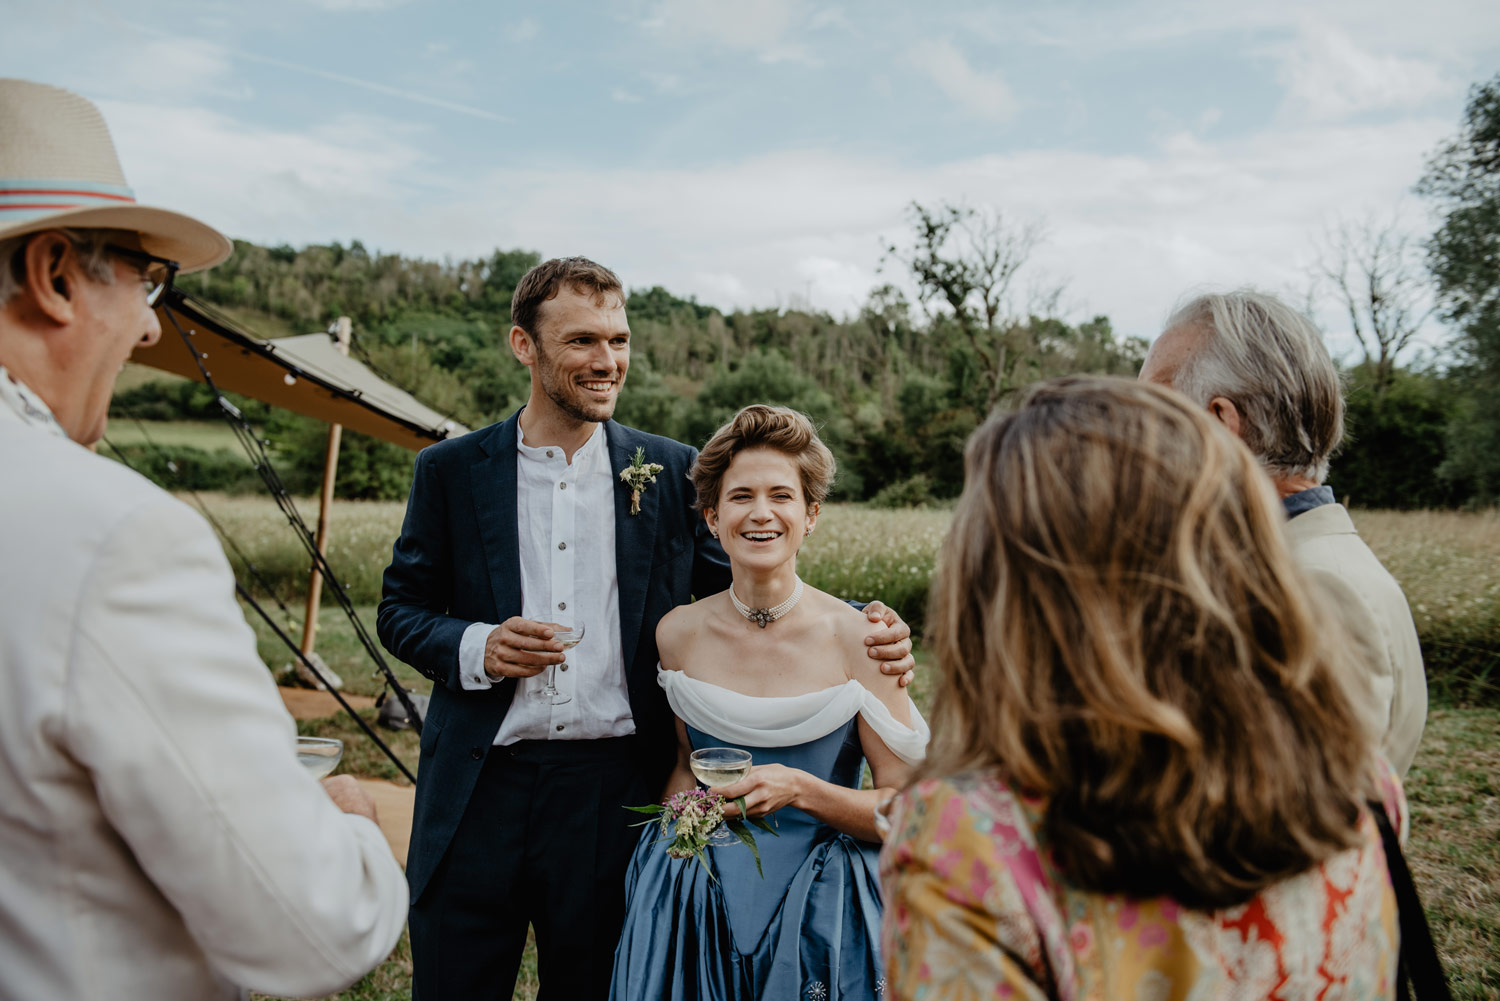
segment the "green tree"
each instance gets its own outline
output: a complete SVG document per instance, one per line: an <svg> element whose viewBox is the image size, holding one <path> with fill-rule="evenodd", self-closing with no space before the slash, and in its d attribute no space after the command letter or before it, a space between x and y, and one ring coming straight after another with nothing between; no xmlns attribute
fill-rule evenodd
<svg viewBox="0 0 1500 1001"><path fill-rule="evenodd" d="M1349 437L1331 465L1329 483L1342 500L1362 507L1402 509L1453 507L1467 498L1466 485L1435 474L1447 455L1447 432L1457 410L1450 380L1441 373L1394 369L1382 376L1374 362L1365 362L1350 372L1346 416Z"/></svg>
<svg viewBox="0 0 1500 1001"><path fill-rule="evenodd" d="M1377 402L1393 381L1399 357L1432 313L1427 278L1421 266L1420 249L1394 219L1384 223L1368 218L1358 221L1344 219L1330 228L1323 238L1318 261L1321 280L1329 285L1349 320L1350 329L1360 345Z"/></svg>
<svg viewBox="0 0 1500 1001"><path fill-rule="evenodd" d="M1458 328L1456 375L1468 396L1450 430L1448 457L1441 471L1446 477L1471 480L1480 501L1500 501L1500 358L1500 77L1472 88L1460 133L1436 150L1416 190L1436 201L1444 213L1443 222L1428 244L1428 265L1436 282L1442 310Z"/></svg>
<svg viewBox="0 0 1500 1001"><path fill-rule="evenodd" d="M699 393L683 424L684 440L699 447L741 408L754 402L787 406L806 414L819 429L820 436L841 462L834 496L861 498L863 489L857 472L847 463L851 424L832 397L814 379L775 349L752 352L737 363L722 369Z"/></svg>
<svg viewBox="0 0 1500 1001"><path fill-rule="evenodd" d="M945 204L932 208L913 201L908 214L914 231L908 246L890 245L885 256L906 266L916 283L921 304L939 303L946 309L934 324L952 323L971 353L982 381L984 409L989 409L1017 387L1014 375L1022 362L1031 360L1035 350L1031 327L1014 308L1012 300L1015 279L1042 238L1039 226L1011 224L998 210L982 210Z"/></svg>
<svg viewBox="0 0 1500 1001"><path fill-rule="evenodd" d="M343 499L379 500L404 499L409 493L414 457L408 450L384 441L345 429L342 433L334 496ZM327 453L328 424L284 411L275 411L265 430L272 445L272 461L287 490L294 495L314 495L320 491Z"/></svg>

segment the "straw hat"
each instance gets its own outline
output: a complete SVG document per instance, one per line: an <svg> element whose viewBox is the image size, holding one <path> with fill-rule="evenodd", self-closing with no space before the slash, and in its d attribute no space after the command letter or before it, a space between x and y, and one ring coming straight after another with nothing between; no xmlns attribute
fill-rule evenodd
<svg viewBox="0 0 1500 1001"><path fill-rule="evenodd" d="M161 209L136 205L133 190L127 186L106 124L97 108L83 97L55 87L16 79L0 79L0 239L64 227L121 229L138 233L144 251L179 262L184 273L221 263L232 251L232 244L219 232L185 215Z"/></svg>

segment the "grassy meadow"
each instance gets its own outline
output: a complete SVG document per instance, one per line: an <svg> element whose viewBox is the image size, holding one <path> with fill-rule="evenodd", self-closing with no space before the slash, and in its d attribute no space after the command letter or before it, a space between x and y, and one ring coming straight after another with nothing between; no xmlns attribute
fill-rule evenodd
<svg viewBox="0 0 1500 1001"><path fill-rule="evenodd" d="M1355 511L1353 516L1362 534L1406 590L1423 640L1433 702L1426 733L1406 786L1413 817L1408 855L1457 999L1500 1001L1500 513ZM843 597L886 600L913 623L920 623L934 558L950 516L946 510L888 511L850 505L829 505L805 548L800 568L808 582ZM289 622L270 600L266 608L294 638L300 637L306 558L268 499L211 495L203 500L243 552L289 606ZM399 503L340 503L334 510L330 556L372 633L380 578L403 514ZM381 687L343 615L324 598L318 651L356 693L376 695ZM301 724L302 733L344 736L346 772L391 778L397 774L349 721L336 717ZM391 959L342 996L343 1001L382 1001L409 996L410 959L404 939ZM251 613L265 661L278 673L292 658ZM533 1000L536 990L534 958L529 954L515 997ZM394 735L392 743L410 767L416 767L415 739L409 732ZM431 684L402 664L395 669L417 691L427 691ZM316 519L315 501L300 501L309 524Z"/></svg>
<svg viewBox="0 0 1500 1001"><path fill-rule="evenodd" d="M121 446L153 444L160 447L187 446L210 452L223 451L231 453L249 465L233 431L224 420L204 421L174 420L170 421L139 421L127 418L114 418L109 423L107 437L115 445Z"/></svg>

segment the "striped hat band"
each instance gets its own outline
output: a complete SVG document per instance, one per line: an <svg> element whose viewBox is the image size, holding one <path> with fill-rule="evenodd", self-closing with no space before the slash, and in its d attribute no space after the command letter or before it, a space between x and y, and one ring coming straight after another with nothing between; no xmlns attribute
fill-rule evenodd
<svg viewBox="0 0 1500 1001"><path fill-rule="evenodd" d="M129 186L86 181L72 181L56 179L0 178L0 219L9 222L24 222L66 210L135 204L134 192Z"/></svg>

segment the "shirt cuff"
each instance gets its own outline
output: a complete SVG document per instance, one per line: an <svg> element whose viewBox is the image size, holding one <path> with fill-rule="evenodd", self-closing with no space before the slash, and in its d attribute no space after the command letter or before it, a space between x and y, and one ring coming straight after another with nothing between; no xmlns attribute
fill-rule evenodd
<svg viewBox="0 0 1500 1001"><path fill-rule="evenodd" d="M494 683L486 673L484 667L485 650L488 636L498 626L480 622L475 622L466 627L461 639L458 655L460 680L464 690L485 690L493 687Z"/></svg>

